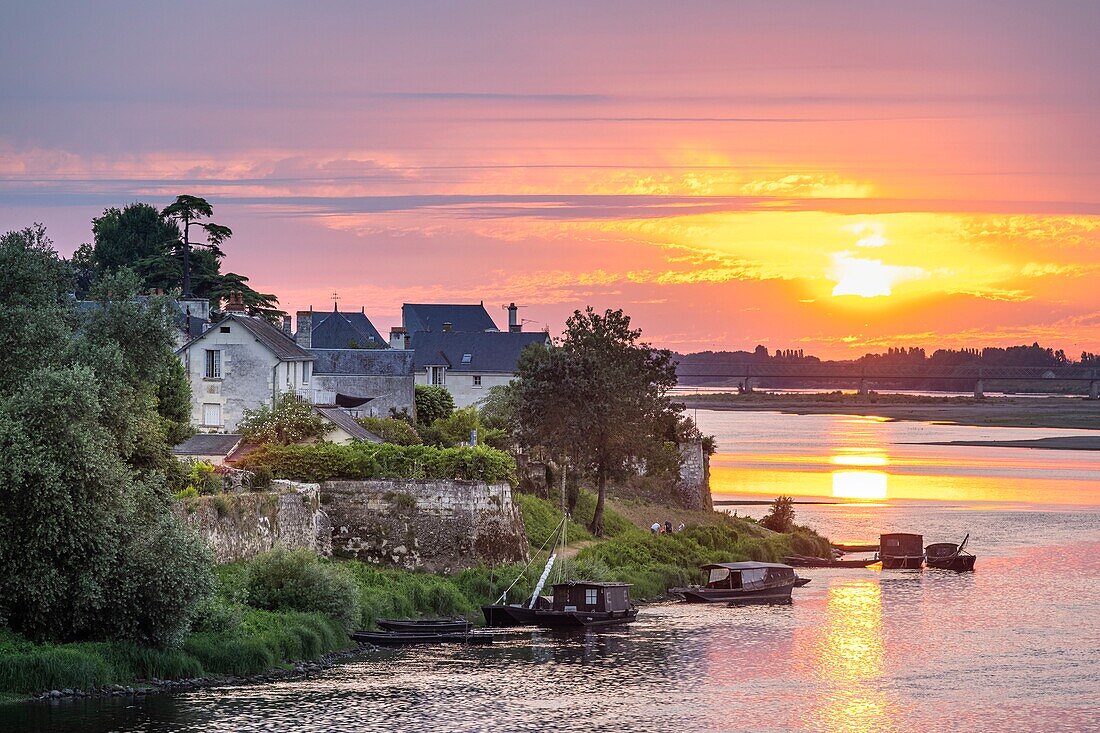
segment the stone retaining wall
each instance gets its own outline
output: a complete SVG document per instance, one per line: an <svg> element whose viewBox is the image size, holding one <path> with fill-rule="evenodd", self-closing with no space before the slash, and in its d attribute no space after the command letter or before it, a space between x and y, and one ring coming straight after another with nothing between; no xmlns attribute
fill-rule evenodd
<svg viewBox="0 0 1100 733"><path fill-rule="evenodd" d="M713 509L709 481L709 457L703 449L701 440L680 446L681 459L680 478L676 488L681 506L690 509L709 510Z"/></svg>
<svg viewBox="0 0 1100 733"><path fill-rule="evenodd" d="M488 484L481 482L388 479L363 481L329 481L321 485L321 505L331 522L333 555L410 569L452 570L484 563L491 564L525 560L529 550L519 510L512 502L511 489L507 484Z"/></svg>

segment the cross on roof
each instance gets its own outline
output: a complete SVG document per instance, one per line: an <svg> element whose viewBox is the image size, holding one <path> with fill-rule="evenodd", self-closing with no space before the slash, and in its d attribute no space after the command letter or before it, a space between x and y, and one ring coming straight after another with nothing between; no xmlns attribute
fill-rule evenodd
<svg viewBox="0 0 1100 733"><path fill-rule="evenodd" d="M334 311L338 311L337 305L337 301L341 298L335 290L331 296L333 300Z"/></svg>

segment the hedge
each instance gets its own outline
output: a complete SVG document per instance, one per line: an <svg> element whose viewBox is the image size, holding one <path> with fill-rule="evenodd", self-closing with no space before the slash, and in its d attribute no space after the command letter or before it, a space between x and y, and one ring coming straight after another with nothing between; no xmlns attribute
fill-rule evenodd
<svg viewBox="0 0 1100 733"><path fill-rule="evenodd" d="M358 442L341 445L327 443L283 446L268 444L251 453L240 462L240 467L252 470L261 466L269 466L275 477L297 481L320 482L337 479L356 480L385 478L444 479L515 483L517 465L509 454L485 446L448 448L420 445L404 446L386 443L380 444Z"/></svg>

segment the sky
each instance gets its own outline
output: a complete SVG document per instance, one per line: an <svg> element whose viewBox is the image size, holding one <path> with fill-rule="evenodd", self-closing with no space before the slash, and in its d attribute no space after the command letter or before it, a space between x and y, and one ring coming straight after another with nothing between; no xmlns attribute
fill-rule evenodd
<svg viewBox="0 0 1100 733"><path fill-rule="evenodd" d="M898 346L935 348L1040 342L1073 354L1100 349L1100 2L789 2L273 2L261 2L1 3L0 15L0 232L42 221L65 256L91 238L90 221L106 208L140 200L163 206L181 192L206 197L232 231L225 269L248 275L256 289L277 294L285 310L307 309L364 309L381 331L399 323L401 302L483 302L501 325L506 302L519 303L526 328L558 331L576 308L623 308L653 344L685 352L769 346L841 358Z"/></svg>

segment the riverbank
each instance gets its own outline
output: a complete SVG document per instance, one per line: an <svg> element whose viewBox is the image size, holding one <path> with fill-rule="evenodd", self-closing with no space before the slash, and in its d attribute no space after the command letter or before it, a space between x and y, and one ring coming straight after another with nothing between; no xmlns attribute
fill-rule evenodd
<svg viewBox="0 0 1100 733"><path fill-rule="evenodd" d="M682 396L681 400L688 409L701 409L739 411L775 411L793 414L846 414L876 417L891 420L920 421L989 427L1028 427L1100 430L1100 402L1071 397L990 397L982 398L870 393L866 395L833 393L795 394L755 392L746 394L730 393Z"/></svg>
<svg viewBox="0 0 1100 733"><path fill-rule="evenodd" d="M1053 437L1025 440L962 440L920 443L924 445L942 445L967 446L1028 448L1035 449L1079 451L1100 451L1100 435L1096 436L1079 436Z"/></svg>

